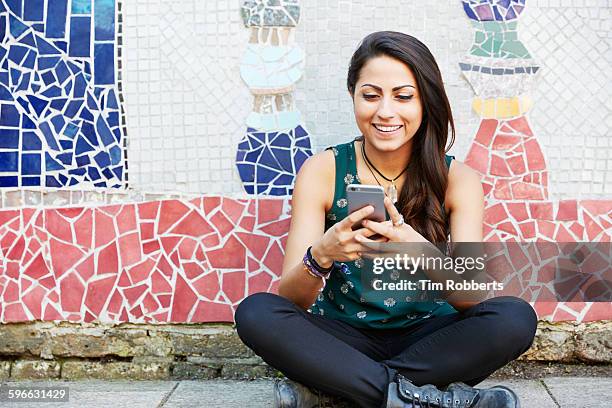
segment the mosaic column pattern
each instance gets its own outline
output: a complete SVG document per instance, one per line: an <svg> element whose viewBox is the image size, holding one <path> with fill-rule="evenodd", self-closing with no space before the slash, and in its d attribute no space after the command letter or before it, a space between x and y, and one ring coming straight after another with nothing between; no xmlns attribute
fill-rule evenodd
<svg viewBox="0 0 612 408"><path fill-rule="evenodd" d="M2 0L0 4L0 187L44 186L58 188L79 185L102 187L121 187L124 183L124 136L120 123L120 99L117 86L116 64L117 44L115 17L117 12L115 0Z"/></svg>
<svg viewBox="0 0 612 408"><path fill-rule="evenodd" d="M293 188L294 178L304 161L312 154L310 138L302 123L300 112L294 107L293 92L294 85L302 77L304 64L304 51L294 43L294 30L299 21L300 9L298 0L245 0L240 11L245 25L250 31L250 39L240 66L241 76L254 96L253 110L247 119L247 134L240 140L236 157L236 165L245 190L249 194L259 194L281 196L291 195Z"/></svg>
<svg viewBox="0 0 612 408"><path fill-rule="evenodd" d="M472 108L481 116L482 120L465 162L483 175L483 186L487 197L502 200L545 200L548 196L548 176L544 157L540 146L529 125L526 114L533 104L529 94L535 75L539 68L527 49L519 39L517 31L518 19L525 6L525 0L462 0L463 7L475 31L474 42L469 52L460 63L460 68L476 94Z"/></svg>

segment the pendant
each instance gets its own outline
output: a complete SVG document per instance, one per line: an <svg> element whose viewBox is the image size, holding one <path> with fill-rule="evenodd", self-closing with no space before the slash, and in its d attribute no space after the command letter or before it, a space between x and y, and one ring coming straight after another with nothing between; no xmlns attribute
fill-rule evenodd
<svg viewBox="0 0 612 408"><path fill-rule="evenodd" d="M397 194L397 190L394 184L392 183L391 185L387 186L385 193L389 198L392 202L394 204L396 203L398 199Z"/></svg>

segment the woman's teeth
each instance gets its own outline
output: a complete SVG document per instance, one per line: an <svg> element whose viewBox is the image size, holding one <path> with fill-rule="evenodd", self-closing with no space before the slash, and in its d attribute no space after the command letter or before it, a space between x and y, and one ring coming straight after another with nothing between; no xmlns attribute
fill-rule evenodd
<svg viewBox="0 0 612 408"><path fill-rule="evenodd" d="M376 124L372 125L378 130L384 132L392 132L402 127L402 125L394 126L388 126L374 125Z"/></svg>

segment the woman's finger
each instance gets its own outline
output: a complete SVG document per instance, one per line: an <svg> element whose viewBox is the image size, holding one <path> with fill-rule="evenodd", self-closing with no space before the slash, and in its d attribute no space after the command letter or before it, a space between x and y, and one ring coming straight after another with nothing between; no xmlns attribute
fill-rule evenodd
<svg viewBox="0 0 612 408"><path fill-rule="evenodd" d="M391 222L386 222L380 223L375 221L367 220L363 220L363 226L377 234L379 234L391 240L394 238L395 233L392 227Z"/></svg>
<svg viewBox="0 0 612 408"><path fill-rule="evenodd" d="M350 214L337 224L343 229L352 229L352 226L365 218L369 215L374 211L374 207L371 205L369 205Z"/></svg>
<svg viewBox="0 0 612 408"><path fill-rule="evenodd" d="M391 200L387 197L384 198L384 202L385 208L386 208L391 220L394 221L398 221L396 220L400 219L401 215Z"/></svg>

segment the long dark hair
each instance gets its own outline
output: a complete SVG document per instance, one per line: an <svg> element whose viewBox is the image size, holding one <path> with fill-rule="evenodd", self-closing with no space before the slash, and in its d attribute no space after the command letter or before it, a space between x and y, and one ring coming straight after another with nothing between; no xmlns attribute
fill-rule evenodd
<svg viewBox="0 0 612 408"><path fill-rule="evenodd" d="M350 93L354 97L355 88L361 69L368 60L385 55L401 61L410 68L415 77L423 108L422 122L414 137L411 156L407 171L407 177L399 194L397 206L400 211L417 232L433 243L447 242L449 229L448 221L444 208L444 201L448 178L448 171L445 160L445 154L455 141L455 128L451 110L439 68L433 56L427 47L417 39L404 33L389 31L374 32L364 38L352 57L348 71L347 86ZM448 141L449 124L451 132L450 144Z"/></svg>

